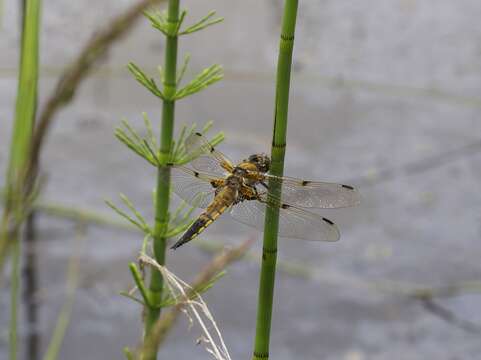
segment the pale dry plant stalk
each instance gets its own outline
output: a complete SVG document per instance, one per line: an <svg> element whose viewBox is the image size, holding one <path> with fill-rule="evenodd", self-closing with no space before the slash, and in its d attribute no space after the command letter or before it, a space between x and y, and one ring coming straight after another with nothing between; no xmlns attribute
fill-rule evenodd
<svg viewBox="0 0 481 360"><path fill-rule="evenodd" d="M165 266L161 266L156 260L142 253L139 258L140 264L147 264L157 269L161 274L171 295L176 301L176 305L183 305L183 312L187 317L191 326L197 321L202 331L202 335L198 338L197 343L203 343L207 352L211 354L215 360L232 360L223 339L222 335L206 303L198 292L194 288L171 272Z"/></svg>

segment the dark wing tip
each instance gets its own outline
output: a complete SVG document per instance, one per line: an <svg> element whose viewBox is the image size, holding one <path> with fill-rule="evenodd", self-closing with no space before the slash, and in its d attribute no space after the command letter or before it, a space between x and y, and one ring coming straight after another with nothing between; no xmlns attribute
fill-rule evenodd
<svg viewBox="0 0 481 360"><path fill-rule="evenodd" d="M342 184L341 186L344 188L351 190L355 190L354 187L353 187L349 185Z"/></svg>

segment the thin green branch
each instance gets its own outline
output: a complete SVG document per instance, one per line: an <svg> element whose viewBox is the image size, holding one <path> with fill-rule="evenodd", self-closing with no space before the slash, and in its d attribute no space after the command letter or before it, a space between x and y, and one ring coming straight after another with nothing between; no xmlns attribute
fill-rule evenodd
<svg viewBox="0 0 481 360"><path fill-rule="evenodd" d="M210 85L221 80L224 76L223 69L220 65L215 64L205 69L200 73L190 82L185 86L177 91L172 98L178 100L198 92L204 89Z"/></svg>
<svg viewBox="0 0 481 360"><path fill-rule="evenodd" d="M144 124L146 128L147 132L147 138L146 141L153 145L151 146L156 149L158 148L158 145L157 140L152 128L152 124L147 114L148 113L143 112L142 115L144 120Z"/></svg>
<svg viewBox="0 0 481 360"><path fill-rule="evenodd" d="M159 166L158 151L158 147L157 142L152 140L153 134L149 128L147 127L148 131L146 139L141 137L129 124L125 119L122 122L123 127L117 127L114 132L114 134L118 140L125 144L131 150L157 168ZM148 126L151 126L146 115L144 115L144 122L148 122L149 124Z"/></svg>
<svg viewBox="0 0 481 360"><path fill-rule="evenodd" d="M141 215L133 206L124 195L120 194L121 198L137 219L136 220L131 216L124 211L119 208L111 202L105 199L105 202L112 210L125 219L140 230L146 234L150 234L153 232L149 226L145 221Z"/></svg>
<svg viewBox="0 0 481 360"><path fill-rule="evenodd" d="M173 21L169 18L169 14L165 11L155 11L145 12L145 16L150 20L152 26L163 33L167 37L177 37L178 35L179 29L182 24L188 11L184 10L180 12L177 20Z"/></svg>
<svg viewBox="0 0 481 360"><path fill-rule="evenodd" d="M286 0L282 22L277 69L276 89L273 137L271 155L271 174L279 176L283 174L287 129L289 92L293 45L298 5L298 0ZM252 360L265 360L269 358L269 349L272 311L277 257L277 242L279 218L279 209L274 206L267 207L265 220L263 248L257 315L256 334ZM269 181L269 195L280 198L281 190L278 183Z"/></svg>
<svg viewBox="0 0 481 360"><path fill-rule="evenodd" d="M152 307L153 305L149 297L149 293L147 289L144 284L144 282L140 273L135 263L130 263L129 266L130 271L142 297L146 306L148 307Z"/></svg>
<svg viewBox="0 0 481 360"><path fill-rule="evenodd" d="M180 84L187 69L188 65L190 61L190 54L186 54L185 59L184 57L184 62L178 74L176 82L178 83L176 84Z"/></svg>
<svg viewBox="0 0 481 360"><path fill-rule="evenodd" d="M120 295L125 297L129 299L134 301L143 306L147 306L147 304L142 300L137 298L129 293L130 292L124 291L119 292Z"/></svg>
<svg viewBox="0 0 481 360"><path fill-rule="evenodd" d="M153 94L159 98L161 99L165 99L165 97L163 93L158 87L154 79L149 77L135 64L131 62L128 65L128 69L134 76L138 82L146 88Z"/></svg>
<svg viewBox="0 0 481 360"><path fill-rule="evenodd" d="M180 34L177 35L184 35L193 33L201 30L210 26L218 23L223 21L224 20L222 17L218 18L212 19L215 15L217 11L210 11L206 16L202 18L196 23L188 27L184 30L178 33Z"/></svg>

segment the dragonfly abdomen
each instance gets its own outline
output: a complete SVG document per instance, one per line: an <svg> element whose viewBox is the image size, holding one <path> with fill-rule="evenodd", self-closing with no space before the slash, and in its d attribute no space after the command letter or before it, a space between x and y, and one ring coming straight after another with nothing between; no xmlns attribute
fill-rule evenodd
<svg viewBox="0 0 481 360"><path fill-rule="evenodd" d="M204 213L202 213L199 217L189 228L177 242L170 249L175 249L197 237L202 231L214 221L226 210L229 205L225 203L220 199L216 199L207 209Z"/></svg>

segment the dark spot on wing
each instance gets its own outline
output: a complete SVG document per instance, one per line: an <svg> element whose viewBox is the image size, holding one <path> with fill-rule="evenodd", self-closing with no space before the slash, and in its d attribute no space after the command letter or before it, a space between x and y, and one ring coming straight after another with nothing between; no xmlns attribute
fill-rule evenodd
<svg viewBox="0 0 481 360"><path fill-rule="evenodd" d="M194 175L195 177L199 177L199 173L196 171L194 171Z"/></svg>
<svg viewBox="0 0 481 360"><path fill-rule="evenodd" d="M303 181L302 182L302 186L305 186L309 184L310 183L312 182L310 181L305 180Z"/></svg>
<svg viewBox="0 0 481 360"><path fill-rule="evenodd" d="M215 151L214 146L213 148L211 145L210 150L211 153Z"/></svg>
<svg viewBox="0 0 481 360"><path fill-rule="evenodd" d="M200 137L202 137L202 134L198 132L195 133L195 134Z"/></svg>
<svg viewBox="0 0 481 360"><path fill-rule="evenodd" d="M334 223L330 220L326 218L323 217L322 219L326 222L331 225L334 225Z"/></svg>
<svg viewBox="0 0 481 360"><path fill-rule="evenodd" d="M290 205L286 204L283 204L281 205L282 209L286 209L290 208Z"/></svg>
<svg viewBox="0 0 481 360"><path fill-rule="evenodd" d="M350 190L354 190L355 189L351 186L342 184L341 186Z"/></svg>

